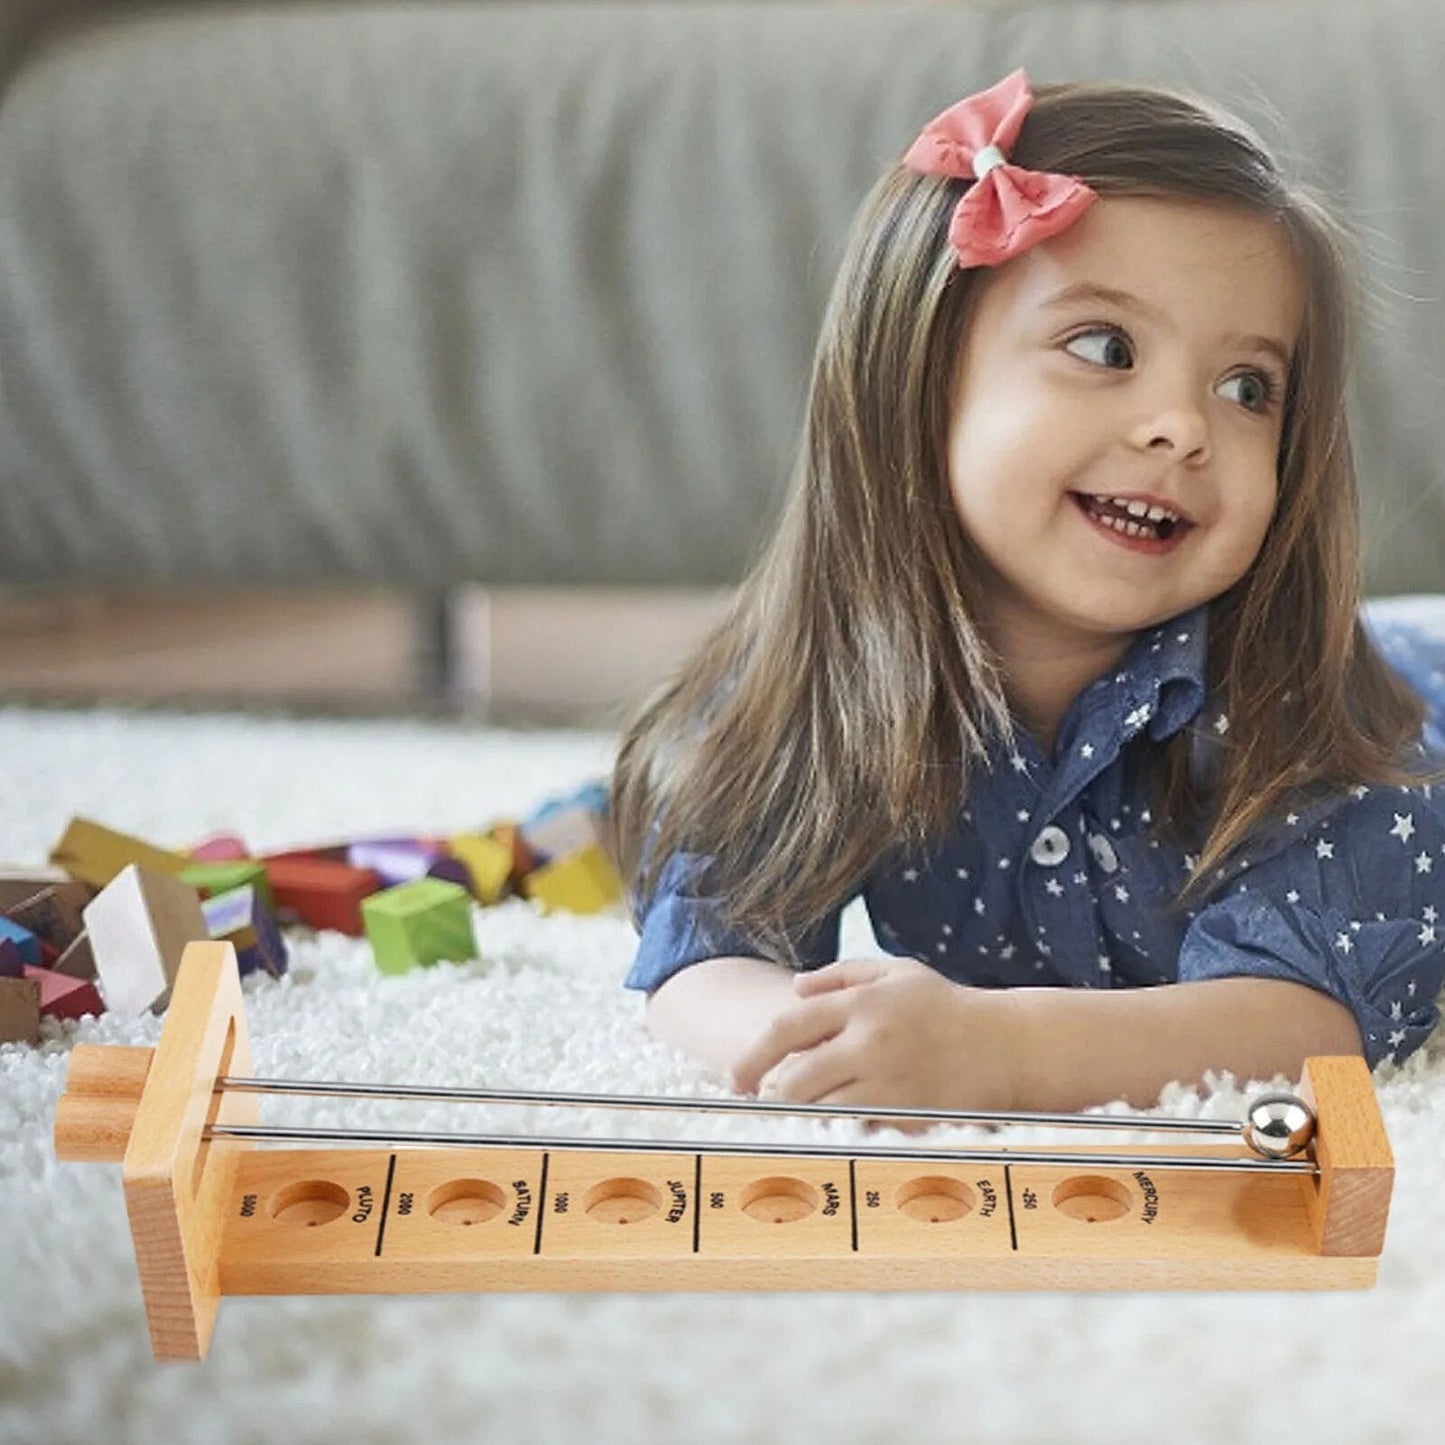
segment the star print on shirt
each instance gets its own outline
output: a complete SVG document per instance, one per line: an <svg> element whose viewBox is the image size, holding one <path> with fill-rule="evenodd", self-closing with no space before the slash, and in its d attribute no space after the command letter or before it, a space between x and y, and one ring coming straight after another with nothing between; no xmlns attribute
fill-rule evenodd
<svg viewBox="0 0 1445 1445"><path fill-rule="evenodd" d="M957 825L919 857L882 864L857 886L878 939L891 952L920 957L953 981L1001 986L1137 987L1223 976L1283 977L1323 991L1352 1009L1370 1063L1407 1057L1436 1027L1445 966L1437 925L1445 891L1445 798L1438 790L1359 785L1292 813L1227 860L1197 905L1178 908L1177 890L1198 865L1198 853L1148 835L1152 821L1136 752L1190 727L1197 756L1206 757L1231 728L1227 708L1206 705L1208 606L1136 637L1118 670L1079 693L1060 722L1056 757L1045 757L1029 733L996 744L994 766L971 777ZM700 861L681 854L666 865L658 889L639 913L641 938L627 986L649 990L699 958L758 952L753 941L723 924L719 901L694 886ZM1445 642L1417 640L1410 681L1427 701L1426 739L1438 738L1445 763ZM805 968L837 958L842 903L821 918L799 921L794 945ZM1433 673L1433 691L1419 685Z"/></svg>

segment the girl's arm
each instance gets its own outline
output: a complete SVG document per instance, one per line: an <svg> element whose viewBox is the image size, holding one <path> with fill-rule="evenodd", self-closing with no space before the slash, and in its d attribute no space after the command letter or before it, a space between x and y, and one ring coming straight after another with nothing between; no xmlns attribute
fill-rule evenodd
<svg viewBox="0 0 1445 1445"><path fill-rule="evenodd" d="M1132 989L1103 990L1040 988L1018 988L1019 1109L1069 1112L1120 1098L1137 1107L1154 1107L1164 1087L1175 1080L1193 1084L1208 1070L1228 1070L1241 1082L1281 1075L1297 1081L1307 1056L1363 1054L1361 1036L1353 1014L1344 1004L1305 984L1251 976L1238 976Z"/></svg>
<svg viewBox="0 0 1445 1445"><path fill-rule="evenodd" d="M793 970L769 961L748 956L724 956L698 961L673 975L648 997L645 1016L648 1029L656 1037L726 1076L733 1063L783 1009L797 1004Z"/></svg>

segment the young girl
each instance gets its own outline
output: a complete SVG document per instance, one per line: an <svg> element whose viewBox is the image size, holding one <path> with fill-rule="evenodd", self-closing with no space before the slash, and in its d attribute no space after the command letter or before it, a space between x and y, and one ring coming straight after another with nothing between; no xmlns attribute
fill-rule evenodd
<svg viewBox="0 0 1445 1445"><path fill-rule="evenodd" d="M1356 277L1348 235L1308 193L1288 186L1261 145L1238 123L1157 88L1030 84L1022 71L940 114L864 201L824 318L800 457L779 531L716 632L625 733L612 782L609 822L642 940L626 986L646 991L653 1033L727 1073L733 1088L798 1102L1069 1111L1115 1099L1149 1107L1167 1083L1225 1069L1242 1078L1297 1077L1308 1054L1363 1053L1369 1063L1406 1057L1435 1028L1445 957L1445 795L1433 794L1445 687L1434 718L1364 631L1355 483L1344 401ZM842 906L861 893L887 957L837 960ZM1443 678L1445 646L1401 633L1391 646L1415 646L1419 677Z"/></svg>

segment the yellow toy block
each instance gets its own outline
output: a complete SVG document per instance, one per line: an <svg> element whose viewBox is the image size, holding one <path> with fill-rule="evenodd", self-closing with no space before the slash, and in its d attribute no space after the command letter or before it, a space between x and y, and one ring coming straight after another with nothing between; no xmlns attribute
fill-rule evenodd
<svg viewBox="0 0 1445 1445"><path fill-rule="evenodd" d="M73 877L98 889L106 888L126 866L135 864L154 872L176 876L191 862L183 854L153 846L142 840L111 829L86 818L72 817L64 834L51 853L49 861L62 868Z"/></svg>
<svg viewBox="0 0 1445 1445"><path fill-rule="evenodd" d="M623 886L614 866L604 850L595 844L547 864L529 874L524 882L524 893L542 904L545 911L559 910L585 914L601 912L623 897Z"/></svg>
<svg viewBox="0 0 1445 1445"><path fill-rule="evenodd" d="M506 892L514 861L513 850L507 843L493 836L477 833L467 833L450 837L446 843L447 850L465 865L472 880L472 890L477 899L484 904L495 904Z"/></svg>

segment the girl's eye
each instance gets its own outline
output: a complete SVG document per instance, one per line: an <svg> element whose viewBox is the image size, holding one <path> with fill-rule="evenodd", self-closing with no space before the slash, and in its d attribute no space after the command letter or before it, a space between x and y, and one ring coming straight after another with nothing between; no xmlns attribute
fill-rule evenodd
<svg viewBox="0 0 1445 1445"><path fill-rule="evenodd" d="M1123 332L1113 327L1094 327L1068 338L1064 347L1081 358L1112 369L1125 369L1132 364L1132 344ZM1245 383L1242 394L1237 398L1246 409L1261 414L1271 411L1277 399L1278 385L1268 373L1261 371L1250 371L1228 378L1222 385L1227 386L1237 383ZM1083 349L1073 350L1081 343L1087 343Z"/></svg>
<svg viewBox="0 0 1445 1445"><path fill-rule="evenodd" d="M1244 406L1249 410L1261 413L1268 413L1273 407L1278 389L1275 381L1268 373L1255 371L1243 373L1227 379L1224 385L1240 382L1245 383L1244 394L1239 398Z"/></svg>
<svg viewBox="0 0 1445 1445"><path fill-rule="evenodd" d="M1065 348L1071 348L1081 342L1089 342L1089 349L1096 355L1085 355L1083 359L1093 360L1112 369L1121 369L1129 364L1132 358L1132 349L1128 340L1122 332L1110 327L1096 327L1076 334L1067 340Z"/></svg>

